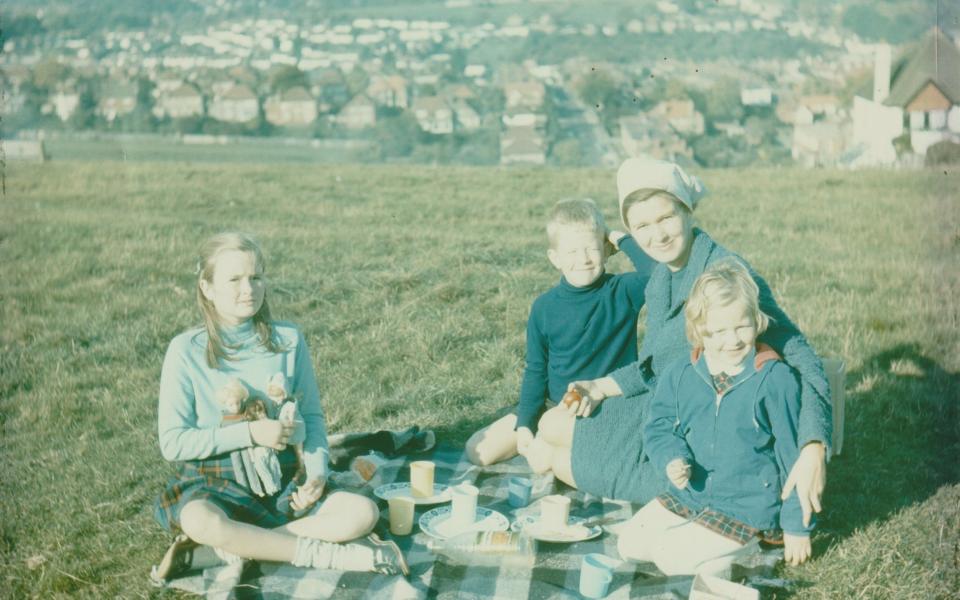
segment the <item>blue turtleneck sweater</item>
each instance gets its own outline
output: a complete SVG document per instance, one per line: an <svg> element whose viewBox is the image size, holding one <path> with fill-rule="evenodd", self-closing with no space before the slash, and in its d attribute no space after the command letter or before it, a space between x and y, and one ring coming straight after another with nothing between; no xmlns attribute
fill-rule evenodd
<svg viewBox="0 0 960 600"><path fill-rule="evenodd" d="M166 354L161 375L158 412L158 433L162 455L169 461L195 460L223 454L253 445L246 421L221 426L222 411L215 394L233 378L239 379L253 395L265 398L268 381L278 371L286 376L292 395L299 398L298 407L305 423L304 460L308 479L327 474L328 449L324 417L313 367L307 346L302 334L294 325L284 322L273 322L274 333L283 350L273 354L264 348L250 320L238 326L220 330L224 342L235 347L227 350L231 360L221 360L218 369L212 369L207 365L205 351L208 337L205 328L188 330L172 340Z"/></svg>
<svg viewBox="0 0 960 600"><path fill-rule="evenodd" d="M620 249L632 260L636 272L614 275L605 273L587 287L575 287L562 278L559 284L537 298L532 305L526 331L526 360L517 412L517 427L526 427L535 430L535 421L545 398L559 402L571 381L599 378L613 370L627 365L637 360L637 330L638 314L644 303L644 290L654 263L637 245L631 236L625 236L619 241Z"/></svg>

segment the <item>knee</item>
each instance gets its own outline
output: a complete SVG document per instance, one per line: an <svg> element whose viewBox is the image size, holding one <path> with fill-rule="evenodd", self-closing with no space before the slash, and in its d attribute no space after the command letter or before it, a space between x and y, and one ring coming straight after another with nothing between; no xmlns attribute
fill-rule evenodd
<svg viewBox="0 0 960 600"><path fill-rule="evenodd" d="M343 529L335 534L339 541L354 539L367 535L373 530L379 519L380 514L377 505L370 499L360 495L347 492L334 492L326 501L324 508L338 515L340 524Z"/></svg>
<svg viewBox="0 0 960 600"><path fill-rule="evenodd" d="M489 463L484 459L488 458L484 456L482 452L482 442L484 438L484 433L482 429L481 431L475 432L468 440L466 444L465 453L467 458L472 464L480 466L488 466Z"/></svg>
<svg viewBox="0 0 960 600"><path fill-rule="evenodd" d="M200 544L216 547L221 547L225 543L228 518L223 513L204 501L192 501L182 508L180 515L181 529L190 539Z"/></svg>

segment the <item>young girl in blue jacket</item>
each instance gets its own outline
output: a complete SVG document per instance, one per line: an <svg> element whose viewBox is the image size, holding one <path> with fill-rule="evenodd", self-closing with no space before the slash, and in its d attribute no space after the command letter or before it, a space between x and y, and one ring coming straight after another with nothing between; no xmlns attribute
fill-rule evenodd
<svg viewBox="0 0 960 600"><path fill-rule="evenodd" d="M686 334L693 348L690 358L671 364L661 373L643 432L645 450L654 466L667 476L672 488L645 505L621 531L618 547L623 558L652 561L666 574L724 573L736 558L757 550L759 540L782 529L787 561L801 562L811 555L809 535L813 525L805 526L796 492L782 503L779 496L787 475L798 457L797 433L800 410L800 388L796 375L769 346L757 345L757 338L767 327L768 317L759 310L758 287L745 266L733 257L713 262L694 283L685 308Z"/></svg>

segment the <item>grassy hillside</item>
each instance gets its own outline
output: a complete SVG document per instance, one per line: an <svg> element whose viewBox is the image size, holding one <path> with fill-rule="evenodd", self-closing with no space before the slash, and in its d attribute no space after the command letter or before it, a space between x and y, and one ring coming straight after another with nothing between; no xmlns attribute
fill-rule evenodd
<svg viewBox="0 0 960 600"><path fill-rule="evenodd" d="M267 251L275 314L303 325L318 372L330 431L420 424L457 443L516 399L523 362L523 330L530 301L559 278L545 258L544 214L556 198L587 195L600 201L612 226L617 223L613 172L597 170L533 170L56 163L8 166L0 215L0 322L0 510L2 587L9 596L146 596L148 566L159 559L168 539L151 520L151 504L172 469L161 459L156 442L156 396L162 357L172 336L197 322L192 273L198 241L216 231L236 228L257 234ZM903 173L749 170L702 172L713 193L698 212L699 221L717 240L741 253L768 279L785 308L821 353L847 361L847 437L843 455L833 460L813 562L783 573L799 582L794 594L806 598L934 598L960 588L960 430L958 411L960 259L960 174L931 171ZM619 256L611 270L628 268Z"/></svg>

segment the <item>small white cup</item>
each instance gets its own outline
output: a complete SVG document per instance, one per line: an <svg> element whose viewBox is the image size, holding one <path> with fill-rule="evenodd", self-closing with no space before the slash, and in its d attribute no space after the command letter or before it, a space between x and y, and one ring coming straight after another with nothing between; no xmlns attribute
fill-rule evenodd
<svg viewBox="0 0 960 600"><path fill-rule="evenodd" d="M540 499L540 519L541 527L548 531L560 531L566 528L568 522L571 499L561 495L550 495Z"/></svg>
<svg viewBox="0 0 960 600"><path fill-rule="evenodd" d="M414 498L426 498L434 495L434 474L435 466L433 462L429 461L415 461L410 463L410 478L412 494Z"/></svg>
<svg viewBox="0 0 960 600"><path fill-rule="evenodd" d="M388 499L388 506L389 528L391 533L395 535L407 535L411 533L413 525L415 510L415 502L413 498L406 496L393 496Z"/></svg>
<svg viewBox="0 0 960 600"><path fill-rule="evenodd" d="M451 506L450 523L451 527L460 530L465 530L474 524L476 520L477 506L479 490L476 486L467 483L463 483L458 485L451 487Z"/></svg>

